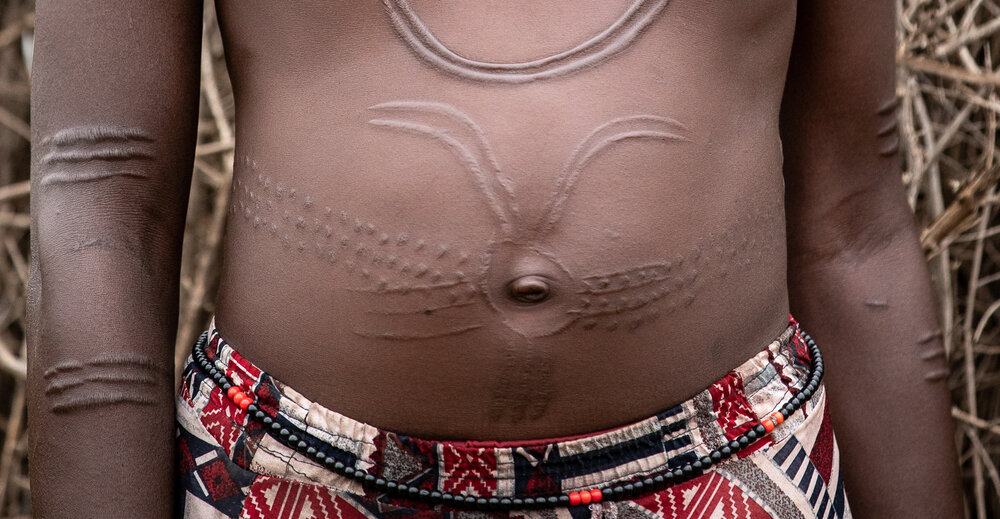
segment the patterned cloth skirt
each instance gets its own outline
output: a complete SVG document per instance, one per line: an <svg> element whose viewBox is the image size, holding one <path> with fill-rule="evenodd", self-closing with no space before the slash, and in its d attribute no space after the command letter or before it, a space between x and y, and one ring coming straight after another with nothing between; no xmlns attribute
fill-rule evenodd
<svg viewBox="0 0 1000 519"><path fill-rule="evenodd" d="M701 463L764 421L804 389L810 372L809 350L798 324L792 319L787 329L762 351L692 398L646 419L611 430L559 439L506 442L470 441L432 441L381 430L318 405L256 367L224 340L213 324L196 346L196 354L188 360L177 402L177 514L188 518L492 518L601 519L720 518L838 518L851 517L840 472L839 455L822 384L802 406L771 430L719 460ZM600 489L612 489L606 499Z"/></svg>

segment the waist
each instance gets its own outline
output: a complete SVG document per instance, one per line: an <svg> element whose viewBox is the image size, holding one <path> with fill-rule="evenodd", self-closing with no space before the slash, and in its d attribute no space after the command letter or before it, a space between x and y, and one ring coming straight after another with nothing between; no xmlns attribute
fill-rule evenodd
<svg viewBox="0 0 1000 519"><path fill-rule="evenodd" d="M795 413L819 387L806 338L793 320L777 338L752 357L691 398L635 422L604 431L552 439L503 442L491 441L441 441L418 438L365 424L317 404L270 375L236 351L213 327L199 343L185 373L178 420L199 420L234 461L255 472L319 483L361 494L371 485L375 493L415 487L410 498L429 497L429 492L473 497L472 505L480 498L533 499L593 488L622 493L631 492L634 485L651 487L670 479L685 479L730 456L743 457L784 437L795 427L775 428ZM426 497L419 490L430 489Z"/></svg>
<svg viewBox="0 0 1000 519"><path fill-rule="evenodd" d="M786 327L787 303L782 299L768 302L768 307L740 309L755 312L750 319L720 312L703 313L703 305L731 305L734 301L721 297L702 300L680 311L682 316L697 315L678 326L673 315L612 330L577 327L546 337L523 337L493 314L482 328L438 338L403 341L361 337L352 331L359 321L335 319L325 320L317 298L336 300L335 294L298 294L294 299L242 298L238 303L220 305L217 321L233 343L265 370L292 385L318 403L368 423L407 434L438 438L486 438L504 440L574 434L607 428L647 416L702 389L760 349Z"/></svg>
<svg viewBox="0 0 1000 519"><path fill-rule="evenodd" d="M270 372L307 392L322 404L393 430L438 437L488 437L507 439L575 433L607 427L653 413L665 404L687 397L753 353L782 329L788 312L784 268L785 256L781 194L765 181L737 206L688 200L666 204L672 185L644 193L637 178L651 174L655 168L630 169L629 195L610 199L600 193L600 186L568 173L550 182L560 189L507 189L498 170L486 175L487 158L435 195L400 203L391 198L408 192L398 186L377 197L350 178L336 194L326 179L272 175L277 166L243 160L238 168L217 315L226 335ZM430 193L419 177L400 176L395 181L420 184L417 193ZM588 413L578 413L579 395L588 395ZM616 402L628 397L634 404L624 409Z"/></svg>

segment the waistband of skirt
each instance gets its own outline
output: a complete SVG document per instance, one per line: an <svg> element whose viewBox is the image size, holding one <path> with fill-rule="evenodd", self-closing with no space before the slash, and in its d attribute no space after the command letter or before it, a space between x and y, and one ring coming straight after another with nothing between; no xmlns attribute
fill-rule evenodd
<svg viewBox="0 0 1000 519"><path fill-rule="evenodd" d="M226 427L207 428L237 464L251 470L253 451L265 435L296 434L299 448L318 449L344 466L411 487L448 492L463 492L486 497L535 497L639 480L649 475L695 462L747 432L791 400L807 384L810 368L809 350L799 325L790 315L788 328L764 349L691 398L643 420L609 430L567 438L514 441L440 441L417 438L385 430L357 421L317 404L255 366L222 337L213 320L203 347L207 358L234 386L225 391L189 360L179 398L198 410L205 424L219 422L208 414L227 416ZM740 458L782 439L785 427L780 427L737 452ZM270 417L271 428L255 424L246 407L255 414Z"/></svg>

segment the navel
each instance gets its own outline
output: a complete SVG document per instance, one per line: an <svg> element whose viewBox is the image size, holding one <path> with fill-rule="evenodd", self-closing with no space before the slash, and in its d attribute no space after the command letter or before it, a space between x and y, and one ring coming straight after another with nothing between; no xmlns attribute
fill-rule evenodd
<svg viewBox="0 0 1000 519"><path fill-rule="evenodd" d="M508 296L513 300L519 303L528 304L537 304L542 302L549 298L551 291L549 283L544 277L536 275L525 275L512 280L508 285Z"/></svg>

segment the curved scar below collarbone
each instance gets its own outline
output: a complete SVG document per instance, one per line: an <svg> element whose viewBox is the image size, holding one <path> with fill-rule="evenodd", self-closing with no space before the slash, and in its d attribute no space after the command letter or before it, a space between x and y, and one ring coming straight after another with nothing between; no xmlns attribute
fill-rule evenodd
<svg viewBox="0 0 1000 519"><path fill-rule="evenodd" d="M477 61L460 55L449 48L436 37L414 11L408 0L383 0L391 23L395 31L415 55L432 66L463 79L492 83L524 83L564 76L604 62L630 47L639 37L663 12L670 0L634 0L624 13L607 28L585 41L569 49L535 60L508 63Z"/></svg>
<svg viewBox="0 0 1000 519"><path fill-rule="evenodd" d="M171 380L170 370L162 369L148 357L136 354L106 354L82 361L66 361L51 367L42 374L47 381L44 392L53 412L62 413L89 408L123 404L153 405L158 402L157 396Z"/></svg>

